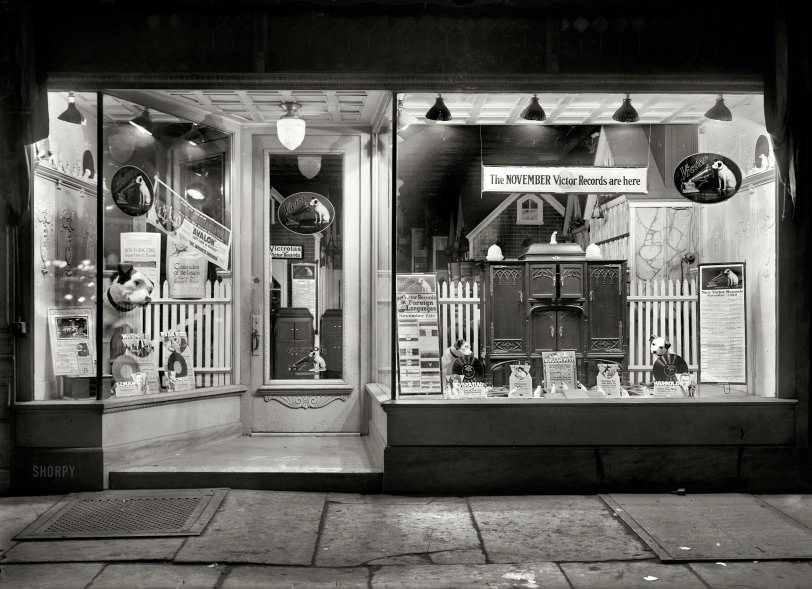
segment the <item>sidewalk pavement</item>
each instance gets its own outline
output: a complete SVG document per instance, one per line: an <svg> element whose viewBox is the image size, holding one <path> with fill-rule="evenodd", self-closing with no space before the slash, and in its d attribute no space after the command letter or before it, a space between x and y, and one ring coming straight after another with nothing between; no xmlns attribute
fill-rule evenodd
<svg viewBox="0 0 812 589"><path fill-rule="evenodd" d="M133 539L14 541L13 537L63 497L0 497L0 588L5 589L190 589L361 588L365 589L446 588L611 589L812 588L812 561L752 561L663 563L598 496L423 497L231 490L201 536ZM812 514L812 496L796 496L794 506Z"/></svg>

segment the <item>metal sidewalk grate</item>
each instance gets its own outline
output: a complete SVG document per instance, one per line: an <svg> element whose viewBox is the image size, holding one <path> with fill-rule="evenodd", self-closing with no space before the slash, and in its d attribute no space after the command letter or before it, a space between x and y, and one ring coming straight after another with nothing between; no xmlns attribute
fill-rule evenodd
<svg viewBox="0 0 812 589"><path fill-rule="evenodd" d="M171 490L111 491L92 493L72 494L54 506L16 536L15 540L70 539L181 536L200 535L215 513L227 493L226 489L202 489L193 490Z"/></svg>

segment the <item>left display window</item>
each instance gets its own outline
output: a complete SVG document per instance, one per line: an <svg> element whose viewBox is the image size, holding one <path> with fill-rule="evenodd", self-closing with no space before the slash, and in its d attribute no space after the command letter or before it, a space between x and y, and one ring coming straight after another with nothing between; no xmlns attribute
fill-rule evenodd
<svg viewBox="0 0 812 589"><path fill-rule="evenodd" d="M231 229L229 183L230 136L223 131L108 94L53 92L49 94L50 137L35 146L33 211L35 311L34 340L36 357L33 400L97 398L116 399L231 384ZM99 96L102 101L102 121L97 118Z"/></svg>

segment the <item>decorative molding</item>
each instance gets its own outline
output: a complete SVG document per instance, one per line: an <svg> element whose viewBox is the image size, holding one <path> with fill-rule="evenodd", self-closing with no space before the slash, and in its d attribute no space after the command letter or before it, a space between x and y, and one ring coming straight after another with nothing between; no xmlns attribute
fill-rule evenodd
<svg viewBox="0 0 812 589"><path fill-rule="evenodd" d="M53 182L58 189L65 188L71 189L92 197L96 197L97 188L96 184L90 182L85 179L76 177L65 173L59 170L39 162L35 167L35 174L40 177Z"/></svg>
<svg viewBox="0 0 812 589"><path fill-rule="evenodd" d="M560 280L562 284L565 279L574 278L581 280L583 276L581 268L570 268L566 269L562 268L560 272Z"/></svg>
<svg viewBox="0 0 812 589"><path fill-rule="evenodd" d="M596 284L611 285L615 284L618 279L620 274L619 267L615 266L598 266L590 268L590 284Z"/></svg>
<svg viewBox="0 0 812 589"><path fill-rule="evenodd" d="M325 394L315 394L297 395L283 395L267 394L263 395L263 400L267 403L274 400L287 407L293 409L319 409L324 407L335 401L339 400L345 403L350 394L335 394L331 393Z"/></svg>
<svg viewBox="0 0 812 589"><path fill-rule="evenodd" d="M539 278L546 278L552 280L555 284L555 274L554 269L544 268L535 271L532 275L532 280L535 280Z"/></svg>
<svg viewBox="0 0 812 589"><path fill-rule="evenodd" d="M493 275L492 273L493 282L498 284L500 286L517 286L519 277L521 276L521 270L516 268L506 267L498 267L493 269Z"/></svg>
<svg viewBox="0 0 812 589"><path fill-rule="evenodd" d="M620 338L591 338L591 343L590 350L603 352L614 351L622 352L622 347Z"/></svg>
<svg viewBox="0 0 812 589"><path fill-rule="evenodd" d="M493 349L494 353L505 353L521 351L522 347L522 339L493 339Z"/></svg>

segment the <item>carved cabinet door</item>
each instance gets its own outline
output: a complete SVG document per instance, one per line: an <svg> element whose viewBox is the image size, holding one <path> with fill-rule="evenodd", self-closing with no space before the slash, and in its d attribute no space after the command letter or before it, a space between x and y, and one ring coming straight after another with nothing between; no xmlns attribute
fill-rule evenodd
<svg viewBox="0 0 812 589"><path fill-rule="evenodd" d="M530 297L540 299L552 299L557 297L557 279L556 264L550 263L548 264L532 264L530 267Z"/></svg>
<svg viewBox="0 0 812 589"><path fill-rule="evenodd" d="M522 354L526 353L525 334L526 316L525 307L526 303L524 277L524 265L499 265L490 267L489 284L490 294L488 327L490 334L491 353L495 355Z"/></svg>
<svg viewBox="0 0 812 589"><path fill-rule="evenodd" d="M593 354L623 354L623 334L625 314L625 290L623 265L619 263L589 263L589 339L587 352Z"/></svg>
<svg viewBox="0 0 812 589"><path fill-rule="evenodd" d="M573 310L561 310L557 312L557 350L572 350L578 352L582 351L582 344L581 331L583 322L581 313Z"/></svg>
<svg viewBox="0 0 812 589"><path fill-rule="evenodd" d="M584 298L584 268L582 264L572 264L562 263L559 267L559 296L562 298Z"/></svg>
<svg viewBox="0 0 812 589"><path fill-rule="evenodd" d="M531 347L533 352L537 353L557 350L558 331L557 318L557 312L553 310L535 309L531 314Z"/></svg>

